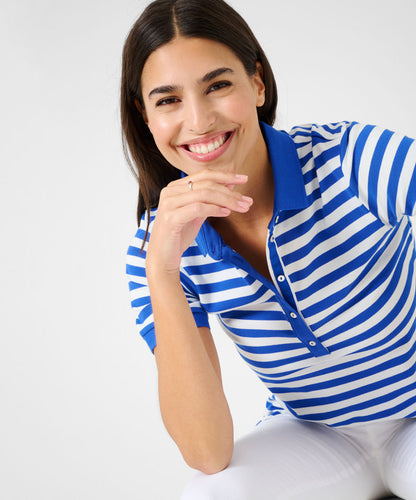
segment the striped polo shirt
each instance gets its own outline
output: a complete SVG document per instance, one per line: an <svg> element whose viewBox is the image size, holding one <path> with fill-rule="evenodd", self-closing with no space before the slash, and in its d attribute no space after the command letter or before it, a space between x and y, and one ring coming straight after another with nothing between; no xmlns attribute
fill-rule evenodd
<svg viewBox="0 0 416 500"><path fill-rule="evenodd" d="M288 133L261 124L273 169L275 188L274 213L268 227L268 236L265 248L272 282L257 272L244 258L229 247L206 220L194 242L183 254L180 275L183 288L198 326L209 326L209 317L215 314L225 334L229 336L243 359L269 389L270 395L266 405L268 415L288 412L298 418L334 426L348 425L376 420L416 417L416 355L415 250L410 217L414 212L416 193L416 143L405 136L373 126L348 121L323 126L313 125L295 127ZM145 214L128 252L127 270L132 306L136 312L139 331L152 350L156 344L151 304L145 274L146 243L143 252L139 252L146 229ZM155 209L151 211L150 230L156 213Z"/></svg>

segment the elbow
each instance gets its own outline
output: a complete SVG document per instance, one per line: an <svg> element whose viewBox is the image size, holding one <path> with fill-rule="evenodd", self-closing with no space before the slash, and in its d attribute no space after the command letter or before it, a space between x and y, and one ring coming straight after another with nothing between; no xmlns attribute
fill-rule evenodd
<svg viewBox="0 0 416 500"><path fill-rule="evenodd" d="M231 460L233 452L233 443L231 443L221 449L210 450L202 447L193 450L193 452L188 454L183 453L183 457L188 466L201 472L208 475L216 474L227 468Z"/></svg>
<svg viewBox="0 0 416 500"><path fill-rule="evenodd" d="M186 463L192 468L197 470L207 475L210 475L218 473L226 469L231 461L231 457L227 459L227 458L222 460L211 457L204 460L189 460L185 459Z"/></svg>

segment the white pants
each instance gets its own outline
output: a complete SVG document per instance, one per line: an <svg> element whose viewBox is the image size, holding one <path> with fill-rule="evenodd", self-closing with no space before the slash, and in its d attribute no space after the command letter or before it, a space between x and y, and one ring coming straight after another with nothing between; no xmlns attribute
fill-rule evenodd
<svg viewBox="0 0 416 500"><path fill-rule="evenodd" d="M236 442L232 460L228 468L216 474L208 475L198 472L183 493L181 500L376 500L392 493L405 500L416 500L416 419L406 419L337 428L302 421L289 417L279 415L268 419L259 424L253 432Z"/></svg>

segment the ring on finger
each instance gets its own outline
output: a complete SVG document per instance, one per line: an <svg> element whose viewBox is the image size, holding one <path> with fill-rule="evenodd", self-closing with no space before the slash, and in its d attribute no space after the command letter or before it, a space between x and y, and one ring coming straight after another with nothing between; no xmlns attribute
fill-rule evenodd
<svg viewBox="0 0 416 500"><path fill-rule="evenodd" d="M191 192L193 189L193 181L189 180L188 183L188 187Z"/></svg>

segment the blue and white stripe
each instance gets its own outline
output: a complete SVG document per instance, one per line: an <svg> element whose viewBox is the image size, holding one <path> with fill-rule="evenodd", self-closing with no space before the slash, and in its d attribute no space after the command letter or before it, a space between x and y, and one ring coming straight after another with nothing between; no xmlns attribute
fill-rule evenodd
<svg viewBox="0 0 416 500"><path fill-rule="evenodd" d="M414 214L416 195L416 145L411 139L373 126L343 122L332 125L296 127L288 135L262 124L272 163L275 181L274 215L270 223L266 251L273 283L261 275L243 258L227 246L208 223L204 224L195 241L183 255L181 273L183 286L198 326L208 326L208 314L214 314L242 357L272 392L267 407L269 414L287 411L300 418L337 426L382 419L416 417L416 346L415 251L410 216ZM139 255L147 223L144 219L128 252L127 273L129 277L133 308L137 310L137 323L150 348L154 348L155 338L151 308L144 270L145 250ZM153 209L150 230L155 213Z"/></svg>

